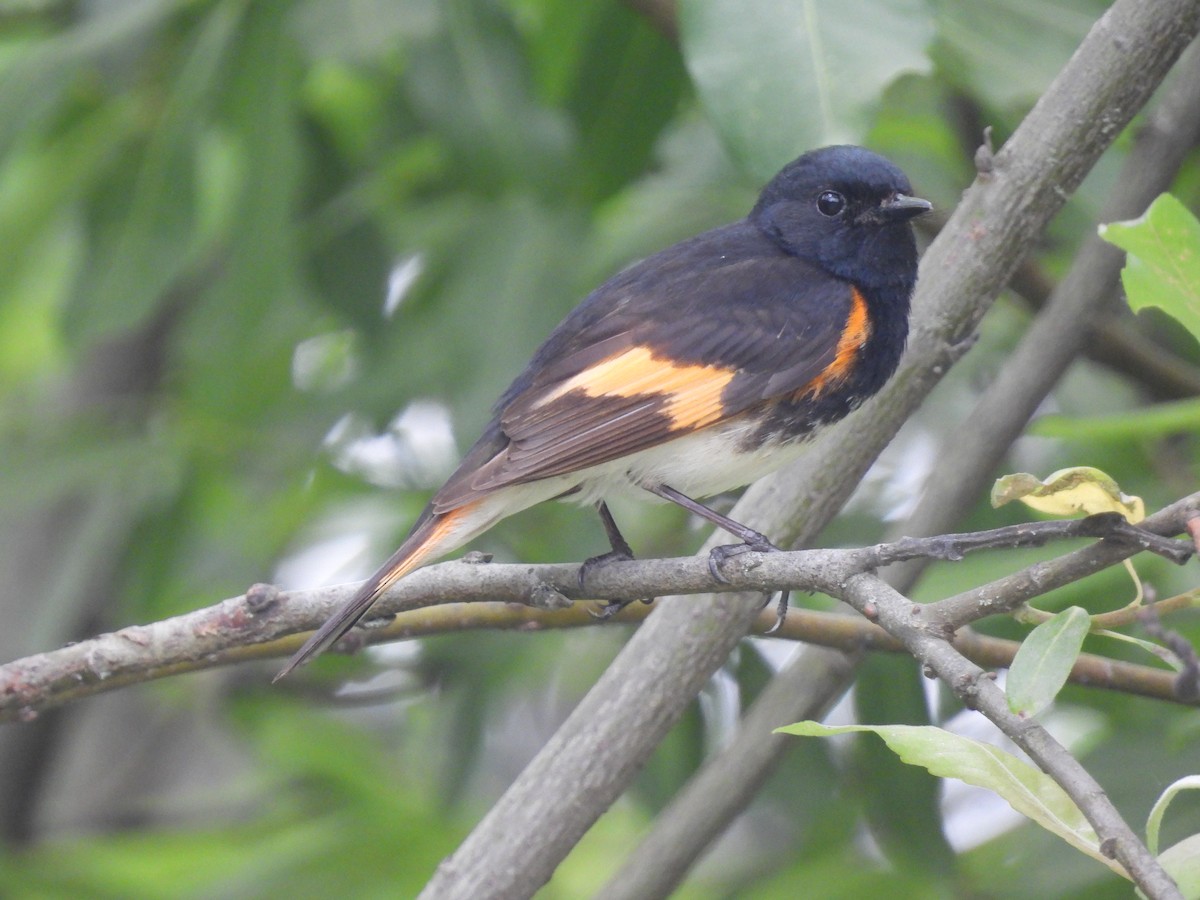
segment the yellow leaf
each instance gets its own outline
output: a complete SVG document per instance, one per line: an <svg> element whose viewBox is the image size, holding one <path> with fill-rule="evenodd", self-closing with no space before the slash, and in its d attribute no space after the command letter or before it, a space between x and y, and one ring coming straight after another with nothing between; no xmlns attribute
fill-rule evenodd
<svg viewBox="0 0 1200 900"><path fill-rule="evenodd" d="M1017 473L999 478L992 489L991 498L994 508L1018 499L1033 509L1055 516L1063 517L1081 513L1088 515L1106 512L1119 512L1131 523L1138 523L1146 516L1142 498L1124 494L1114 480L1101 470L1089 467L1072 467L1060 470L1041 480L1027 473Z"/></svg>

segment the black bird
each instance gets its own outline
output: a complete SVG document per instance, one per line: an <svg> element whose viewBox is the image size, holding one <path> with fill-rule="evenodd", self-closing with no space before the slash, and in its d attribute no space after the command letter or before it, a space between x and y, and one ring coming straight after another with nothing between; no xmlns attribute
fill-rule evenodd
<svg viewBox="0 0 1200 900"><path fill-rule="evenodd" d="M386 589L415 567L457 549L504 518L545 500L561 498L597 505L614 551L595 560L631 555L603 501L615 494L658 495L712 521L756 550L774 549L765 537L694 501L749 483L795 458L816 429L843 417L882 387L898 365L906 340L918 259L910 221L932 205L911 195L909 181L893 163L861 147L835 146L809 152L786 166L767 184L747 218L688 239L627 268L596 289L557 327L495 406L495 416L453 475L433 498L398 551L291 657L277 679L321 652L352 628Z"/></svg>

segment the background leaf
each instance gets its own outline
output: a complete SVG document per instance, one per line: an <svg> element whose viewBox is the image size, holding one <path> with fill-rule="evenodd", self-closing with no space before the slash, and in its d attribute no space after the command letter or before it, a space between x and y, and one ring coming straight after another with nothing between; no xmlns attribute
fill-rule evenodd
<svg viewBox="0 0 1200 900"><path fill-rule="evenodd" d="M709 111L733 151L761 181L805 149L834 143L861 143L879 106L881 91L902 74L928 72L930 67L925 51L933 36L933 22L927 5L919 0L849 0L837 3L808 0L798 3L785 0L684 0L680 5L682 35L690 72Z"/></svg>
<svg viewBox="0 0 1200 900"><path fill-rule="evenodd" d="M1200 431L1200 400L1181 400L1170 403L1161 403L1142 409L1111 415L1103 415L1085 418L1050 415L1038 418L1031 427L1031 432L1037 435L1056 438L1074 437L1081 440L1098 441L1123 441L1152 439L1190 431Z"/></svg>
<svg viewBox="0 0 1200 900"><path fill-rule="evenodd" d="M1009 669L1005 689L1010 709L1023 716L1036 716L1052 703L1064 685L1079 654L1090 627L1090 617L1085 609L1072 606L1035 627L1023 641Z"/></svg>
<svg viewBox="0 0 1200 900"><path fill-rule="evenodd" d="M989 104L1004 108L1036 97L1046 87L1106 5L1095 0L1070 0L1066 2L1046 3L1035 0L976 0L970 3L937 0L932 5L936 12L938 39L933 55L946 75Z"/></svg>
<svg viewBox="0 0 1200 900"><path fill-rule="evenodd" d="M1049 776L1004 750L931 726L827 726L812 722L802 722L777 729L779 733L826 737L855 732L869 732L878 735L906 763L923 767L935 776L958 779L998 794L1016 810L1119 874L1124 874L1119 864L1101 854L1095 832L1075 804Z"/></svg>
<svg viewBox="0 0 1200 900"><path fill-rule="evenodd" d="M1194 897L1200 895L1200 835L1193 835L1178 842L1161 853L1159 859L1165 869L1176 882L1184 897Z"/></svg>
<svg viewBox="0 0 1200 900"><path fill-rule="evenodd" d="M1151 852L1157 854L1159 850L1160 833L1163 820L1169 806L1180 794L1189 791L1200 790L1200 775L1192 775L1179 779L1167 787L1160 795L1152 808L1147 820L1146 832L1147 838L1147 846Z"/></svg>
<svg viewBox="0 0 1200 900"><path fill-rule="evenodd" d="M1128 256L1121 278L1131 307L1136 311L1149 306L1159 307L1176 319L1196 338L1200 341L1200 223L1177 198L1165 193L1154 201L1143 216L1136 220L1102 225L1099 232L1103 238L1127 251Z"/></svg>

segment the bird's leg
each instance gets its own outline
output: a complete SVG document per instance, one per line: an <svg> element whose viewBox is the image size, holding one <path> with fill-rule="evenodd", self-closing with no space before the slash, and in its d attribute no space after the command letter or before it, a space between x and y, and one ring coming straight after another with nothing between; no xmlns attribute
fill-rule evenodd
<svg viewBox="0 0 1200 900"><path fill-rule="evenodd" d="M602 501L596 506L612 549L606 553L586 559L581 565L578 574L579 587L583 589L588 571L613 561L626 561L634 559L632 549L621 533L612 515L605 502ZM597 618L604 619L610 618L633 601L608 601L597 611L592 614ZM642 602L651 603L654 598L646 598Z"/></svg>
<svg viewBox="0 0 1200 900"><path fill-rule="evenodd" d="M612 549L605 557L624 560L632 560L634 556L630 546L620 531L606 503L601 501L597 508L607 537ZM601 556L594 559L601 559Z"/></svg>
<svg viewBox="0 0 1200 900"><path fill-rule="evenodd" d="M780 550L766 536L711 509L666 485L660 485L645 488L649 491L686 509L740 539L743 543L716 547L710 552L708 566L710 573L714 579L723 583L728 583L720 571L720 566L728 559L747 551L764 552L775 552Z"/></svg>
<svg viewBox="0 0 1200 900"><path fill-rule="evenodd" d="M781 550L764 535L707 507L666 485L645 488L651 492L684 508L740 539L744 543L716 546L709 554L708 569L715 581L729 583L720 570L725 561L744 552L777 552ZM767 634L773 633L781 627L785 619L789 600L789 592L785 590L780 593L777 609L777 620ZM768 603L771 595L767 594Z"/></svg>

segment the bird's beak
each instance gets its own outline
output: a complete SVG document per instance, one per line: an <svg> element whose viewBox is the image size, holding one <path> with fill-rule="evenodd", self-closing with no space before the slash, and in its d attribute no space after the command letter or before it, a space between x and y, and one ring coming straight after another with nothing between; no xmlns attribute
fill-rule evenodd
<svg viewBox="0 0 1200 900"><path fill-rule="evenodd" d="M928 212L932 209L932 204L924 199L896 193L881 203L879 210L881 216L885 221L895 223L904 222Z"/></svg>

